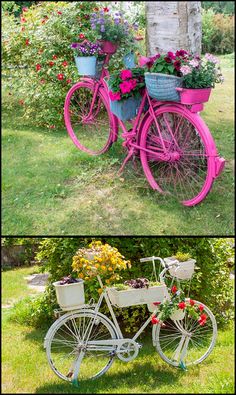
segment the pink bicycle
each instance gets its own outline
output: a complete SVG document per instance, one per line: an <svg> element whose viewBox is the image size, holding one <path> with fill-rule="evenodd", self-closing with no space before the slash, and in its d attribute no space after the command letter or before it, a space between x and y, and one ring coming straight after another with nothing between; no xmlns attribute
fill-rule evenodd
<svg viewBox="0 0 236 395"><path fill-rule="evenodd" d="M109 77L108 66L111 54L106 54L103 64L100 78L94 78L84 77L69 90L65 100L64 113L65 122L68 133L75 145L81 150L93 155L98 155L107 151L112 144L117 141L119 126L122 130L123 145L127 148L127 155L120 169L122 171L127 161L134 157L140 157L141 162L144 173L151 187L161 193L174 195L184 206L193 206L198 204L206 197L212 186L214 181L221 173L224 167L225 160L219 156L211 133L199 114L203 109L203 104L185 105L174 102L159 102L151 98L145 89L136 118L130 121L132 127L128 130L125 123L119 119L111 112L107 85L103 77Z"/></svg>

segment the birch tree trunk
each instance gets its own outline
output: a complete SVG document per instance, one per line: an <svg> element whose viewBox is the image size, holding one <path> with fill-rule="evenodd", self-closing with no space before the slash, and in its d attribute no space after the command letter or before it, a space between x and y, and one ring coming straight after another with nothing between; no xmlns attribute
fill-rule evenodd
<svg viewBox="0 0 236 395"><path fill-rule="evenodd" d="M202 35L201 22L201 1L146 1L146 12L147 28L146 32L147 52L148 55L153 55L158 52L162 53L168 51L172 51L174 52L179 49L184 49L196 53L201 53L201 39Z"/></svg>

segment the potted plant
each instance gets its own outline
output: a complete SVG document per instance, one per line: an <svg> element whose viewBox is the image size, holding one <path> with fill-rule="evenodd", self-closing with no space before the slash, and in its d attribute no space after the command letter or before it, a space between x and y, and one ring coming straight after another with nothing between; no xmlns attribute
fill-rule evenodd
<svg viewBox="0 0 236 395"><path fill-rule="evenodd" d="M73 49L75 56L75 60L79 75L83 75L96 76L97 69L96 68L97 57L101 49L99 45L100 44L90 42L86 40L82 43L73 43L71 44L71 48Z"/></svg>
<svg viewBox="0 0 236 395"><path fill-rule="evenodd" d="M144 304L148 304L152 302L161 302L168 297L168 294L166 285L156 282L149 282L149 280L145 278L138 278L130 280L124 282L124 284L116 284L111 287L107 287L108 294L112 304L113 304L119 307L127 307L135 305Z"/></svg>
<svg viewBox="0 0 236 395"><path fill-rule="evenodd" d="M63 311L68 311L76 309L80 307L85 304L84 285L84 281L81 279L75 279L71 275L64 277L58 281L53 283L56 290L56 295L58 303Z"/></svg>
<svg viewBox="0 0 236 395"><path fill-rule="evenodd" d="M180 102L180 97L179 92L175 89L178 87L182 87L183 83L183 78L180 69L182 64L188 57L188 52L184 50L180 50L175 53L169 51L167 54L157 54L150 58L145 58L141 57L141 63L144 67L145 64L149 69L149 71L145 72L145 81L149 96L157 100L162 101L171 101Z"/></svg>
<svg viewBox="0 0 236 395"><path fill-rule="evenodd" d="M172 265L174 266L170 266L169 271L172 276L177 278L179 279L186 280L191 278L193 274L194 273L196 260L191 258L191 256L189 253L177 252L175 256L164 258L164 261L169 265L171 265L174 261L178 261L178 266Z"/></svg>
<svg viewBox="0 0 236 395"><path fill-rule="evenodd" d="M113 13L106 7L91 14L90 23L91 21L91 28L96 32L98 41L99 41L102 47L103 52L109 54L114 54L122 40L126 39L130 36L131 32L131 27L128 22L123 18L122 13L117 11Z"/></svg>
<svg viewBox="0 0 236 395"><path fill-rule="evenodd" d="M224 81L219 64L219 60L214 56L208 53L202 58L197 55L191 57L184 62L180 69L183 76L183 88L177 88L177 91L180 93L181 103L190 105L192 104L203 103L208 101L211 93L212 88L214 88L216 83L222 82Z"/></svg>
<svg viewBox="0 0 236 395"><path fill-rule="evenodd" d="M183 320L186 314L194 319L198 321L199 325L204 326L208 318L204 311L204 305L200 304L196 304L195 301L189 298L185 298L183 291L178 289L174 284L171 289L171 298L165 300L159 304L157 312L153 314L152 319L152 324L161 324L165 321L169 319L177 321Z"/></svg>
<svg viewBox="0 0 236 395"><path fill-rule="evenodd" d="M109 90L110 106L112 113L116 115L120 120L125 121L134 118L136 115L142 99L141 93L145 85L144 80L144 69L138 67L133 69L126 69L119 71L113 73L108 81L106 80Z"/></svg>

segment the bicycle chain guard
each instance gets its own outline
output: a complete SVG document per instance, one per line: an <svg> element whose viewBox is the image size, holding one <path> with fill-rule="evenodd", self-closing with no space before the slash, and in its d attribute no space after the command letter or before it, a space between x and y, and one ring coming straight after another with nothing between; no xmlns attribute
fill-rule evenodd
<svg viewBox="0 0 236 395"><path fill-rule="evenodd" d="M133 340L131 339L123 339L125 340L121 343L119 345L116 352L117 357L122 361L127 362L129 362L136 358L139 352L139 349L141 346Z"/></svg>

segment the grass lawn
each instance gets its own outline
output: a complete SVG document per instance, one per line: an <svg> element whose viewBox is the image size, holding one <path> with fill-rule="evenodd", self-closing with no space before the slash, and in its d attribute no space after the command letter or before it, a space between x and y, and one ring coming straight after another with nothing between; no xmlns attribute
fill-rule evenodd
<svg viewBox="0 0 236 395"><path fill-rule="evenodd" d="M62 381L50 370L43 347L43 340L48 328L35 329L12 322L11 317L11 309L4 309L2 315L2 393L82 393L193 393L227 393L234 393L234 331L232 326L219 330L218 340L212 354L204 363L184 372L171 367L161 360L152 345L150 336L142 339L143 347L140 351L139 355L134 361L127 364L116 360L110 370L98 380L81 383L78 389ZM2 303L12 297L12 291L9 291L8 286L12 282L15 287L14 300L31 293L29 289L20 289L19 284L25 285L23 278L26 274L30 274L28 268L3 272Z"/></svg>
<svg viewBox="0 0 236 395"><path fill-rule="evenodd" d="M122 177L118 177L117 172L125 156L120 140L105 155L93 157L79 151L70 140L65 129L50 131L30 125L20 117L21 113L20 108L13 114L5 105L3 115L3 182L2 186L3 198L3 235L10 235L47 235L51 234L60 235L100 235L104 234L139 235L232 235L234 231L234 190L233 183L234 153L234 120L233 115L234 101L233 97L234 83L233 63L232 56L222 57L223 73L225 77L225 83L215 88L210 102L206 104L203 115L213 135L220 153L226 160L226 169L215 183L211 192L203 203L193 208L183 207L173 199L164 197L151 189L144 176L136 174L130 162L126 167Z"/></svg>

